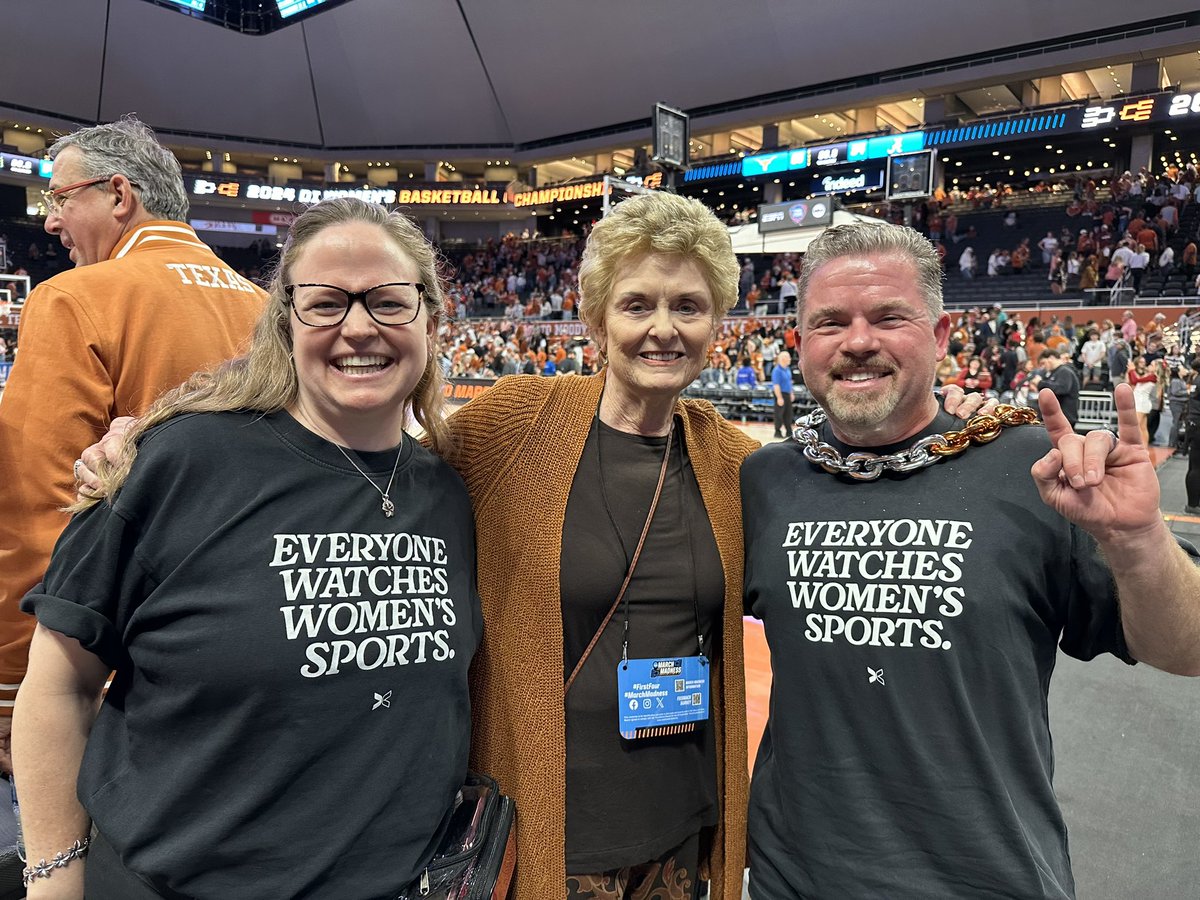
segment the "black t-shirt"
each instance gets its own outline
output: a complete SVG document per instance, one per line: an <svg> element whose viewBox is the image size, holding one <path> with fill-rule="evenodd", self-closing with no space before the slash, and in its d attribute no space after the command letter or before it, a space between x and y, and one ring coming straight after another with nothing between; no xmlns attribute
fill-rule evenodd
<svg viewBox="0 0 1200 900"><path fill-rule="evenodd" d="M1080 388L1079 378L1072 365L1067 363L1062 363L1053 371L1044 376L1041 386L1048 388L1056 395L1063 413L1073 427L1078 418L1078 407Z"/></svg>
<svg viewBox="0 0 1200 900"><path fill-rule="evenodd" d="M466 770L470 724L467 670L481 633L471 507L461 478L447 465L406 437L391 493L397 515L385 519L379 495L334 447L286 415L225 414L180 416L146 434L131 475L111 506L101 504L74 518L58 543L44 581L22 603L44 626L74 638L117 672L89 738L78 783L79 799L128 869L159 888L201 898L370 900L390 898L426 864ZM386 485L397 451L358 454L358 465Z"/></svg>
<svg viewBox="0 0 1200 900"><path fill-rule="evenodd" d="M1018 368L1018 358L1015 350L1010 347L1006 346L1000 355L1001 369L999 378L1000 384L996 386L998 392L1010 390Z"/></svg>
<svg viewBox="0 0 1200 900"><path fill-rule="evenodd" d="M1200 387L1190 393L1187 403L1186 412L1186 419L1189 426L1200 425Z"/></svg>
<svg viewBox="0 0 1200 900"><path fill-rule="evenodd" d="M755 900L810 898L1071 898L1074 894L1064 825L1052 786L1053 756L1047 721L1047 690L1058 647L1082 660L1107 651L1127 660L1112 578L1092 538L1043 505L1028 469L1050 447L1043 428L1029 425L1005 430L997 440L911 473L862 482L828 474L806 461L794 441L770 446L751 455L742 467L747 611L763 620L774 672L769 721L754 769L749 816L751 887ZM940 412L925 433L955 429L957 420ZM824 439L848 453L826 428Z"/></svg>
<svg viewBox="0 0 1200 900"><path fill-rule="evenodd" d="M715 733L710 719L692 732L673 736L627 740L618 734L616 667L621 656L623 613L618 610L577 676L566 699L567 772L566 841L567 871L574 874L596 873L653 859L717 820ZM571 673L616 598L640 536L660 472L666 439L624 433L597 422L588 438L568 499L561 557L561 595L564 638L564 679ZM670 464L652 525L628 589L630 658L696 655L696 603L709 659L720 652L724 575L711 526L682 440L683 427L677 420Z"/></svg>

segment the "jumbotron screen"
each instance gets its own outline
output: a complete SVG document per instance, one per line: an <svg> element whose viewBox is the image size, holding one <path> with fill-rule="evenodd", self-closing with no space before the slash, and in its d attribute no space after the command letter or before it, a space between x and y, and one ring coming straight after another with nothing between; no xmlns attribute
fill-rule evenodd
<svg viewBox="0 0 1200 900"><path fill-rule="evenodd" d="M296 14L309 10L326 2L326 0L277 0L277 5L279 13L282 18L287 18Z"/></svg>
<svg viewBox="0 0 1200 900"><path fill-rule="evenodd" d="M352 0L252 0L143 0L149 3L182 12L186 15L247 35L265 35L336 8Z"/></svg>

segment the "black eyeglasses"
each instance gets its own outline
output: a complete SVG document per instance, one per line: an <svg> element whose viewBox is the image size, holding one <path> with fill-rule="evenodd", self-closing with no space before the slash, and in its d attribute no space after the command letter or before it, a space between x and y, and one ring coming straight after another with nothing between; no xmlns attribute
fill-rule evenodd
<svg viewBox="0 0 1200 900"><path fill-rule="evenodd" d="M341 324L346 318L353 303L359 300L374 321L381 325L392 327L406 325L414 321L420 312L426 285L419 283L395 282L378 285L363 291L352 292L336 286L323 284L297 284L284 286L284 291L300 322L311 327L331 327Z"/></svg>

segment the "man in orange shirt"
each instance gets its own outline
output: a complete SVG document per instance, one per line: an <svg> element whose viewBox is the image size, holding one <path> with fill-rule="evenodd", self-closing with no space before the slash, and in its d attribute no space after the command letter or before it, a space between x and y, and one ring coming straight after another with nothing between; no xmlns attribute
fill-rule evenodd
<svg viewBox="0 0 1200 900"><path fill-rule="evenodd" d="M1041 329L1031 332L1026 342L1026 351L1028 358L1037 361L1040 357L1041 353L1049 347L1045 342L1045 334Z"/></svg>
<svg viewBox="0 0 1200 900"><path fill-rule="evenodd" d="M1158 233L1147 225L1140 229L1136 236L1136 242L1144 246L1145 250L1150 253L1156 253L1159 248Z"/></svg>
<svg viewBox="0 0 1200 900"><path fill-rule="evenodd" d="M264 292L223 264L186 223L188 204L179 163L144 124L129 116L115 123L82 129L57 141L49 150L55 165L46 198L46 231L59 238L75 267L35 287L23 308L19 331L20 351L0 404L0 585L0 769L11 770L9 746L13 700L23 678L35 620L19 611L20 598L40 580L68 516L59 510L75 497L70 471L77 453L100 437L114 417L140 414L159 393L182 382L192 373L235 355L263 308Z"/></svg>

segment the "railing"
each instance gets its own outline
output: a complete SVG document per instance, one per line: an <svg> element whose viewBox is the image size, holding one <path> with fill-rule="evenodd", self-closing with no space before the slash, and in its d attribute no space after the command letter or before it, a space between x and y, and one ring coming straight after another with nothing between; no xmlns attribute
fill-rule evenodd
<svg viewBox="0 0 1200 900"><path fill-rule="evenodd" d="M731 420L772 419L774 412L774 393L771 385L758 385L754 387L741 387L729 384L703 384L702 380L694 383L684 391L684 396L709 401L724 418ZM794 416L805 415L815 407L812 397L804 386L797 384L794 394Z"/></svg>
<svg viewBox="0 0 1200 900"><path fill-rule="evenodd" d="M1112 394L1104 391L1097 392L1089 391L1082 391L1079 396L1078 416L1075 427L1076 431L1085 432L1101 428L1115 427L1117 418Z"/></svg>

